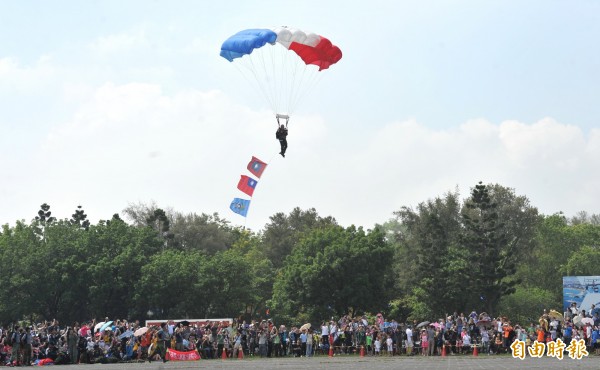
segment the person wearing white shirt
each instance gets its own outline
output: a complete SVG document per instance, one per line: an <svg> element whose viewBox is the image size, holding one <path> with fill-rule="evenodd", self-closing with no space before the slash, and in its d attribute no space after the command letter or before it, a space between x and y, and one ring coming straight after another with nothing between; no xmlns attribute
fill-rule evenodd
<svg viewBox="0 0 600 370"><path fill-rule="evenodd" d="M469 351L471 347L471 338L467 331L462 337L463 347L463 352L465 352L465 353Z"/></svg>
<svg viewBox="0 0 600 370"><path fill-rule="evenodd" d="M329 325L324 322L322 322L321 327L322 343L326 349L329 344Z"/></svg>
<svg viewBox="0 0 600 370"><path fill-rule="evenodd" d="M410 326L408 326L405 332L406 332L406 338L407 336L406 343L406 351L407 355L412 355L413 341L412 335L412 330Z"/></svg>
<svg viewBox="0 0 600 370"><path fill-rule="evenodd" d="M388 336L386 340L387 350L389 356L393 356L393 340L391 336Z"/></svg>

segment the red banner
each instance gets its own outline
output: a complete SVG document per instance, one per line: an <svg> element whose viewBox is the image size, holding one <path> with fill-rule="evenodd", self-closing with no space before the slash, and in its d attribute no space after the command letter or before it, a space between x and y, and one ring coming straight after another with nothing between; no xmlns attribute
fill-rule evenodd
<svg viewBox="0 0 600 370"><path fill-rule="evenodd" d="M174 349L168 349L167 351L166 358L167 360L176 361L193 361L200 360L200 357L197 351L187 351L186 352L173 350Z"/></svg>

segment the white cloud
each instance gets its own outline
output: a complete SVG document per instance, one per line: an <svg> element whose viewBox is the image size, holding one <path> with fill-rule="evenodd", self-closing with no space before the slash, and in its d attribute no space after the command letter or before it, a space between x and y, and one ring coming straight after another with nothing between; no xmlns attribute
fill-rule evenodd
<svg viewBox="0 0 600 370"><path fill-rule="evenodd" d="M52 64L52 57L45 55L39 58L33 65L24 65L20 63L18 59L10 57L0 58L0 93L11 93L15 92L22 93L28 93L40 91L44 85L48 83L56 74L56 69Z"/></svg>
<svg viewBox="0 0 600 370"><path fill-rule="evenodd" d="M119 53L133 49L143 47L147 47L151 45L151 43L146 34L145 27L139 26L137 28L124 32L97 37L88 47L95 53L101 55L110 55L115 53Z"/></svg>

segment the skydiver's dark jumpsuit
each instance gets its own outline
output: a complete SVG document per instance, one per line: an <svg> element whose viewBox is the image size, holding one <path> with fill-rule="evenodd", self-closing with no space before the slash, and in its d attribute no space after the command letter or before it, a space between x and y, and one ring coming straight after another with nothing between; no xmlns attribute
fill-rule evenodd
<svg viewBox="0 0 600 370"><path fill-rule="evenodd" d="M285 157L285 153L287 149L287 140L286 138L288 134L288 129L282 125L278 128L278 129L276 133L276 137L280 142L281 150L280 154L284 157Z"/></svg>

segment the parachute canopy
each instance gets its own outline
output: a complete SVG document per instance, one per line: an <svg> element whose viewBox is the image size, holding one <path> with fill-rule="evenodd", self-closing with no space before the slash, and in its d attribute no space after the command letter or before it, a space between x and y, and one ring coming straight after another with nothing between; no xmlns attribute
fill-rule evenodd
<svg viewBox="0 0 600 370"><path fill-rule="evenodd" d="M270 104L275 113L291 114L299 100L317 83L320 76L319 72L327 69L342 58L342 51L325 37L297 29L285 27L280 27L272 29L249 29L241 31L232 36L222 44L220 55L238 67L244 76L260 90Z"/></svg>

